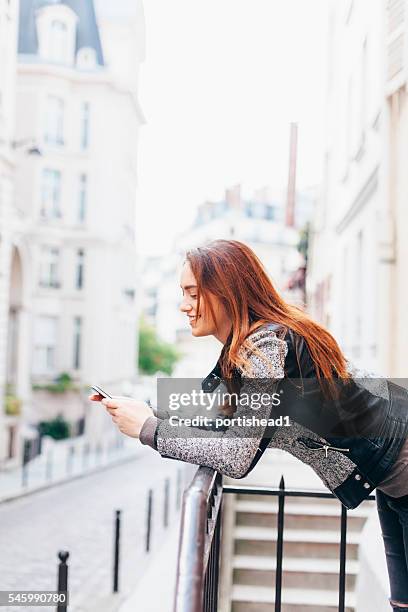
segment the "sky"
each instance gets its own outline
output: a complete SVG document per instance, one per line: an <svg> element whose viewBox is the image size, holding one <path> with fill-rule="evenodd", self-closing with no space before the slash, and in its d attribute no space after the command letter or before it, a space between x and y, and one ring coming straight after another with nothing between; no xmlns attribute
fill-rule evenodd
<svg viewBox="0 0 408 612"><path fill-rule="evenodd" d="M289 129L290 121L298 121L299 127L298 189L320 182L322 172L325 125L327 34L327 0L148 0L144 1L146 28L146 57L140 74L140 101L146 120L139 141L137 233L141 255L164 254L170 249L177 233L187 229L192 222L196 207L205 200L222 199L226 187L241 183L245 196L268 184L276 194L283 194L287 184Z"/></svg>

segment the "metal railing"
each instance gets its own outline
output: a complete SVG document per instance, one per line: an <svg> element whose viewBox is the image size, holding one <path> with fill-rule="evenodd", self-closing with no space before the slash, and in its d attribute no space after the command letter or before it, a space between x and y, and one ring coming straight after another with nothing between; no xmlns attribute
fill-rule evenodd
<svg viewBox="0 0 408 612"><path fill-rule="evenodd" d="M222 476L210 468L200 467L191 484L184 493L180 529L180 538L174 608L175 612L216 612L217 608L220 548L220 537L222 502Z"/></svg>
<svg viewBox="0 0 408 612"><path fill-rule="evenodd" d="M218 596L221 528L223 495L230 494L268 495L278 497L275 586L275 596L274 600L275 612L282 612L282 566L284 546L284 532L285 498L290 497L301 497L327 499L337 499L333 493L321 491L286 489L283 475L278 488L255 486L240 486L223 484L221 475L210 468L200 467L188 489L184 493L181 519L179 551L174 608L174 612L217 612ZM340 527L339 563L338 612L345 612L347 532L347 508L341 504ZM376 496L370 495L366 498L373 501Z"/></svg>

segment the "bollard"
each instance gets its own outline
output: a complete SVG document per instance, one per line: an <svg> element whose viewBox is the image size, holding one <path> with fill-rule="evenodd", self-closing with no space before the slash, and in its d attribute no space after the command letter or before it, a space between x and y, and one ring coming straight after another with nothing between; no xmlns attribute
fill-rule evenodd
<svg viewBox="0 0 408 612"><path fill-rule="evenodd" d="M177 482L176 501L176 509L178 510L180 509L180 505L182 493L182 486L181 482L182 478L182 473L180 469L178 469L177 474Z"/></svg>
<svg viewBox="0 0 408 612"><path fill-rule="evenodd" d="M151 525L152 521L153 499L153 490L149 489L148 493L147 514L146 540L146 552L150 552L151 538Z"/></svg>
<svg viewBox="0 0 408 612"><path fill-rule="evenodd" d="M58 567L58 585L57 587L58 593L65 593L66 597L65 602L61 602L57 605L56 612L67 612L68 585L68 571L67 560L69 556L69 551L59 551L58 556L60 560Z"/></svg>
<svg viewBox="0 0 408 612"><path fill-rule="evenodd" d="M28 485L28 465L30 460L31 452L31 442L28 438L24 440L23 451L22 476L22 486L24 487Z"/></svg>
<svg viewBox="0 0 408 612"><path fill-rule="evenodd" d="M166 477L164 487L164 502L163 523L164 527L167 528L169 523L169 508L170 486L170 479Z"/></svg>
<svg viewBox="0 0 408 612"><path fill-rule="evenodd" d="M121 514L121 510L116 510L115 526L114 539L114 558L113 581L113 591L114 593L118 592L119 588L119 563L120 541L120 532Z"/></svg>
<svg viewBox="0 0 408 612"><path fill-rule="evenodd" d="M53 455L52 451L49 451L47 455L46 468L46 480L50 480L52 479L53 467Z"/></svg>

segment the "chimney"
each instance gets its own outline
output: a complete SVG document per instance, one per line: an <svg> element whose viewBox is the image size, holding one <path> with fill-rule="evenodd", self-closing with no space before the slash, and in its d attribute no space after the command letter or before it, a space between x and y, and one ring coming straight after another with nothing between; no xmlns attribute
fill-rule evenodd
<svg viewBox="0 0 408 612"><path fill-rule="evenodd" d="M286 212L285 225L289 227L294 227L294 221L296 197L296 176L297 154L297 149L298 127L297 123L291 123L290 128L290 143L289 166L288 185L287 189Z"/></svg>
<svg viewBox="0 0 408 612"><path fill-rule="evenodd" d="M233 209L240 209L242 204L241 197L241 186L242 185L238 184L233 187L226 190L225 195L225 199L229 207Z"/></svg>

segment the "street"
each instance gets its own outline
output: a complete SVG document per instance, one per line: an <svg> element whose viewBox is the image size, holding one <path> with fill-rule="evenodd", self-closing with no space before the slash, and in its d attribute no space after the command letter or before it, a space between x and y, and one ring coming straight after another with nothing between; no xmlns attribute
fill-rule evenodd
<svg viewBox="0 0 408 612"><path fill-rule="evenodd" d="M165 479L170 478L169 524L176 519L178 479L184 478L183 466L178 462L163 459L149 449L145 449L139 458L117 467L0 505L1 542L0 557L0 590L55 590L57 583L57 554L59 550L68 550L70 611L97 610L97 600L109 596L112 592L114 521L115 509L122 509L119 590L121 594L132 590L147 565L148 555L145 551L147 494L149 488L154 489L153 500L151 546L151 556L164 538L164 501ZM23 607L5 607L3 612L21 609ZM39 611L45 608L34 606L26 609Z"/></svg>

